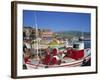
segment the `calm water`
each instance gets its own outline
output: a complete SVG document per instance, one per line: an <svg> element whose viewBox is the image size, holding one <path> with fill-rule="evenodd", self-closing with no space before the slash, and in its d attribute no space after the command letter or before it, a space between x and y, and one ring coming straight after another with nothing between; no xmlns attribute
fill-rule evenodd
<svg viewBox="0 0 100 80"><path fill-rule="evenodd" d="M85 49L87 48L91 48L91 41L84 41Z"/></svg>

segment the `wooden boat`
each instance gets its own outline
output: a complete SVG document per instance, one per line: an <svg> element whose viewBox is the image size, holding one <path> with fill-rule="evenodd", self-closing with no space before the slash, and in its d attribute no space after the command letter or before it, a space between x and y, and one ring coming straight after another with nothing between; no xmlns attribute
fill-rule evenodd
<svg viewBox="0 0 100 80"><path fill-rule="evenodd" d="M76 42L78 43L74 43L73 46L74 47L60 48L56 48L58 47L53 48L51 52L47 52L47 54L44 59L45 60L29 60L26 64L27 68L30 69L36 69L45 68L49 68L64 67L75 67L84 65L86 63L91 60L91 49L90 48L84 49L84 45L83 44L85 43L81 42Z"/></svg>

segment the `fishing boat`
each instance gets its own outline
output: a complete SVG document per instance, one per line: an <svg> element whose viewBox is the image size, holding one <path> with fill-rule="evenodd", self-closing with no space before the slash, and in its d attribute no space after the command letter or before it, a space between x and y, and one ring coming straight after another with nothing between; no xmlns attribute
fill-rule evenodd
<svg viewBox="0 0 100 80"><path fill-rule="evenodd" d="M86 63L91 60L91 50L90 48L84 49L84 42L75 42L73 45L73 47L67 47L67 49L64 45L64 47L56 47L50 50L52 51L48 52L50 51L47 51L45 56L44 59L32 60L27 61L26 65L28 69L35 69L39 68L37 69L44 68L49 68L64 67L75 67L84 65Z"/></svg>

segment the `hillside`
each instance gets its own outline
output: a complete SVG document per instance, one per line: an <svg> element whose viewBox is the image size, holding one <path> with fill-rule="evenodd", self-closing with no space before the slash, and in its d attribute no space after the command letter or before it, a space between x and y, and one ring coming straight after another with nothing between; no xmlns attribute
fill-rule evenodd
<svg viewBox="0 0 100 80"><path fill-rule="evenodd" d="M83 35L85 39L86 38L90 38L90 32L86 32L74 31L63 31L61 32L55 32L57 38L58 37L67 38L80 37Z"/></svg>

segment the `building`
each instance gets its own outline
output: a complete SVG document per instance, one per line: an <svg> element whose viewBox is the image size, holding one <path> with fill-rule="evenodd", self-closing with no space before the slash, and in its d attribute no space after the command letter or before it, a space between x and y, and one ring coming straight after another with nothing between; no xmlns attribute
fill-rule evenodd
<svg viewBox="0 0 100 80"><path fill-rule="evenodd" d="M41 37L41 29L38 29L36 33L36 28L28 27L24 27L23 30L23 37L25 37L31 39L36 39L36 37Z"/></svg>
<svg viewBox="0 0 100 80"><path fill-rule="evenodd" d="M51 30L47 29L43 29L42 32L42 33L41 37L44 38L52 38L53 36L53 32Z"/></svg>

